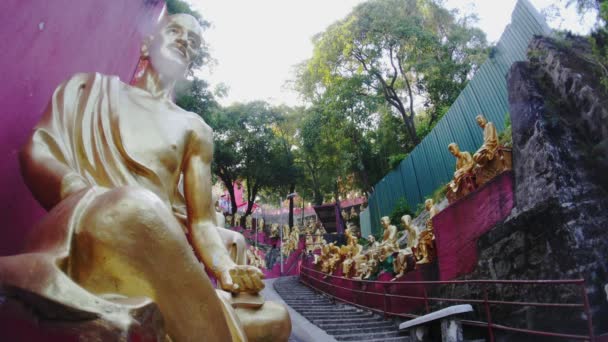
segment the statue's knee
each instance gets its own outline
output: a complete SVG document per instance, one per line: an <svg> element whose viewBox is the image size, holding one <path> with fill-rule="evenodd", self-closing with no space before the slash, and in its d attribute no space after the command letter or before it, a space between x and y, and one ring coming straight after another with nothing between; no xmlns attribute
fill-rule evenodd
<svg viewBox="0 0 608 342"><path fill-rule="evenodd" d="M93 226L100 228L115 228L121 230L126 224L130 227L147 227L166 226L166 218L172 214L167 206L157 195L150 191L140 187L134 187L129 186L113 189L99 196L91 205L88 209L88 219L93 221Z"/></svg>

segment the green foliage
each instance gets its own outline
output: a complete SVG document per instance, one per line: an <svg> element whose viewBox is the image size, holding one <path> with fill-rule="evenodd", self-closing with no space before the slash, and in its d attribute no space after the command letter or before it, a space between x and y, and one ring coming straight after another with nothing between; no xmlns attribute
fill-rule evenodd
<svg viewBox="0 0 608 342"><path fill-rule="evenodd" d="M469 17L457 20L452 13L441 7L433 0L372 0L360 4L346 18L333 24L324 32L315 37L313 57L299 66L297 89L312 102L319 100L324 94L347 80L356 80L357 89L351 92L352 96L372 96L381 98L403 122L402 128L413 146L421 140L414 121L415 113L413 106L414 96L418 95L426 99L425 106L429 112L431 124L437 121L443 107L451 105L471 76L487 55L485 37L481 31L468 26ZM338 97L337 101L343 101L345 97Z"/></svg>
<svg viewBox="0 0 608 342"><path fill-rule="evenodd" d="M401 217L405 215L410 215L412 217L413 213L409 206L405 197L403 197L398 200L389 216L392 224L399 225L401 220Z"/></svg>
<svg viewBox="0 0 608 342"><path fill-rule="evenodd" d="M400 153L393 155L389 156L389 165L390 169L394 169L397 168L402 161L407 158L408 154L404 153Z"/></svg>
<svg viewBox="0 0 608 342"><path fill-rule="evenodd" d="M512 145L512 136L511 119L510 114L507 112L505 115L505 122L504 120L505 127L503 131L499 134L499 144L500 144L506 147L511 147Z"/></svg>

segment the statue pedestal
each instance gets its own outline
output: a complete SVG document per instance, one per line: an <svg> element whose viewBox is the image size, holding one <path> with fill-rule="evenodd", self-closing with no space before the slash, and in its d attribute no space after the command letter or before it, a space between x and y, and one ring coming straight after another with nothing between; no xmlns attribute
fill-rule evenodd
<svg viewBox="0 0 608 342"><path fill-rule="evenodd" d="M477 264L477 239L482 235L508 216L514 206L513 189L513 171L506 171L496 177L474 192L449 206L433 217L433 222L440 280L451 280L474 271Z"/></svg>

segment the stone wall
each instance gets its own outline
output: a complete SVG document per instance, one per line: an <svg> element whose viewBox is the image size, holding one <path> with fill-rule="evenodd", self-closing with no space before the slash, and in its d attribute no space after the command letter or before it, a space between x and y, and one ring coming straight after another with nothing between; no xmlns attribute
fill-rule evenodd
<svg viewBox="0 0 608 342"><path fill-rule="evenodd" d="M608 305L604 288L608 282L608 190L607 184L608 124L607 94L598 81L596 67L589 59L589 47L583 38L569 37L560 41L537 37L529 45L530 62L515 62L508 75L509 100L513 134L513 151L515 182L515 207L510 216L478 240L479 261L476 270L462 279L585 279L596 332L608 332ZM587 317L578 309L542 309L502 306L492 308L495 322L531 328L586 334ZM550 287L534 286L498 286L490 289L490 295L503 300L522 300L534 302L581 302L581 292L573 286ZM438 294L455 297L483 298L480 286L442 288Z"/></svg>

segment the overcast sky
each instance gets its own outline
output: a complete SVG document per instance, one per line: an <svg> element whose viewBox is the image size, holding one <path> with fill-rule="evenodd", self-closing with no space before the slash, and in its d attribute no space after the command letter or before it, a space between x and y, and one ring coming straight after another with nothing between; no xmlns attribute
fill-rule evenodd
<svg viewBox="0 0 608 342"><path fill-rule="evenodd" d="M211 47L211 56L217 60L217 64L210 69L206 68L199 74L214 86L219 83L225 83L229 88L228 96L220 101L224 105L255 100L266 100L273 104L281 104L296 105L300 104L297 94L289 89L285 82L293 79L293 66L310 57L312 53L311 37L320 32L334 22L346 16L361 0L188 0L212 25L204 34L204 38ZM479 18L478 27L485 31L489 42L496 42L509 22L516 0L445 0L446 7L458 9L467 13L476 13ZM551 27L566 28L577 32L589 24L590 20L580 22L573 7L567 10L561 10L561 17L548 23ZM562 6L563 0L530 0L538 10L548 9L552 6Z"/></svg>

